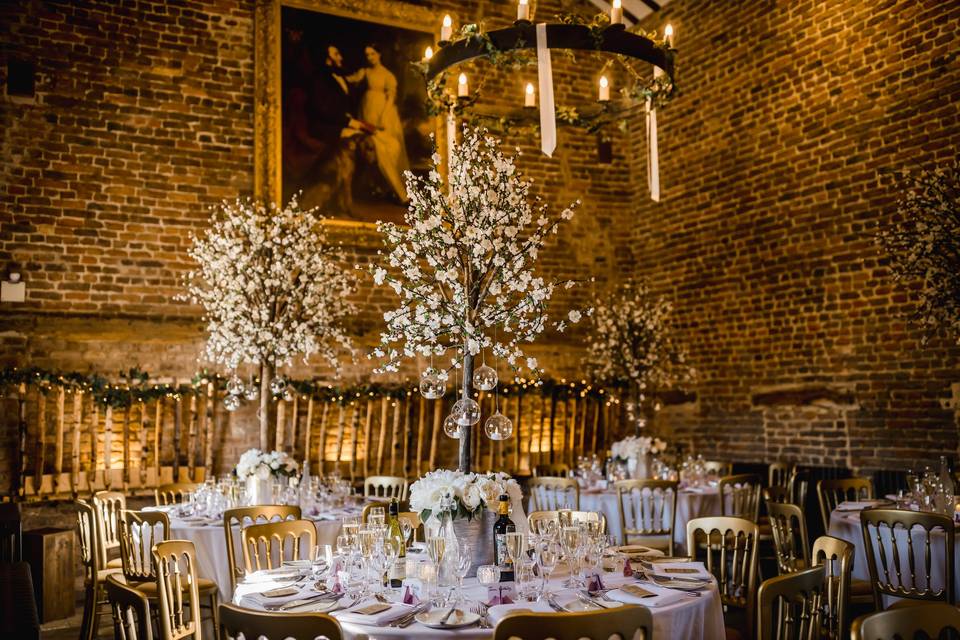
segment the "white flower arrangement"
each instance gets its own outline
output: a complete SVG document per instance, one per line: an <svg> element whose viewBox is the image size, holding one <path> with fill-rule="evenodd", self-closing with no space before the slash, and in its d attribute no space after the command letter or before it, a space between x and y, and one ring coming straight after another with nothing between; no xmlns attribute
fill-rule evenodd
<svg viewBox="0 0 960 640"><path fill-rule="evenodd" d="M632 459L638 459L648 453L656 455L666 450L667 444L663 439L648 437L628 436L622 440L615 442L611 447L611 455L615 458L626 461Z"/></svg>
<svg viewBox="0 0 960 640"><path fill-rule="evenodd" d="M496 505L500 495L507 494L512 504L520 504L522 500L522 492L518 483L507 474L503 473L483 474L471 473L449 470L437 470L428 473L410 486L409 491L410 509L420 515L421 521L426 522L430 519L439 519L444 512L449 513L451 519L462 518L471 519L479 514L484 508L493 509Z"/></svg>
<svg viewBox="0 0 960 640"><path fill-rule="evenodd" d="M242 454L235 468L234 472L240 482L244 482L251 477L256 477L261 480L266 480L271 478L290 477L297 475L299 468L298 464L285 452L281 451L264 452L259 449L250 449Z"/></svg>
<svg viewBox="0 0 960 640"><path fill-rule="evenodd" d="M940 329L960 344L960 161L955 161L948 166L902 176L906 193L899 199L895 219L878 233L878 241L890 257L890 267L896 280L921 283L916 314L918 320L928 331L923 341Z"/></svg>
<svg viewBox="0 0 960 640"><path fill-rule="evenodd" d="M570 288L576 284L571 280L549 282L532 271L549 235L556 234L560 220L570 220L579 201L564 209L557 218L549 217L538 196L532 206L529 198L530 182L522 179L512 159L500 151L498 141L482 130L465 127L462 143L455 147L448 170L449 191L439 172L440 155L433 154L434 167L425 178L406 173L410 205L405 217L406 226L378 223L387 249L386 262L369 267L375 283L391 287L401 299L400 306L383 314L387 327L381 335L381 345L371 355L383 361L377 372L397 372L401 360L418 356L450 355L450 366L459 368L465 356L475 356L487 348L517 371L526 366L535 376L540 373L536 359L525 357L522 345L533 342L548 325L547 305L557 288ZM581 319L579 310L551 323L559 331ZM438 373L446 380L446 369Z"/></svg>
<svg viewBox="0 0 960 640"><path fill-rule="evenodd" d="M186 275L187 295L183 297L204 307L208 336L204 356L232 370L245 363L266 364L272 367L289 365L296 356L305 360L317 352L339 371L338 351L353 349L341 321L355 310L349 299L355 288L354 278L333 260L321 223L323 219L312 210L301 211L295 196L284 209L249 200L224 201L212 215L210 228L202 238L194 237L189 254L200 267Z"/></svg>
<svg viewBox="0 0 960 640"><path fill-rule="evenodd" d="M636 285L627 283L606 303L598 303L593 314L593 332L584 363L596 379L609 383L631 384L639 393L666 388L695 380L696 370L688 364L687 352L674 339L671 320L672 305L662 297L655 297L644 282Z"/></svg>

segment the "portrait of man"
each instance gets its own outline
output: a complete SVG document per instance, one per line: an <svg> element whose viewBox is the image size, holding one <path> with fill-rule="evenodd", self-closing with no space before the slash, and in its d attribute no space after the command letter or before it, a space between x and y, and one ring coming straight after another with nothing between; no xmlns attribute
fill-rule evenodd
<svg viewBox="0 0 960 640"><path fill-rule="evenodd" d="M404 171L422 172L429 171L433 120L425 113L425 83L409 62L419 60L432 39L430 34L339 16L286 7L282 11L282 188L284 201L299 192L302 207L318 207L330 218L361 222L400 221L407 201Z"/></svg>

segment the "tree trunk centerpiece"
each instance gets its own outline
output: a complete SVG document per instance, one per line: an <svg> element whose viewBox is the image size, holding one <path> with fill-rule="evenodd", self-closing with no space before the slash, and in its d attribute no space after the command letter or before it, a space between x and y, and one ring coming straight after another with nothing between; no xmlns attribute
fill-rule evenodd
<svg viewBox="0 0 960 640"><path fill-rule="evenodd" d="M459 439L459 471L471 470L470 434L481 418L472 391L496 389L496 370L485 363L475 368L476 358L490 355L495 365L502 358L515 373L526 368L535 378L541 373L535 358L526 356L522 344L534 342L546 327L546 307L557 287L572 288L574 281L547 281L535 274L533 268L549 234L555 233L561 220L572 218L575 202L557 217L550 217L538 198L531 203L530 182L521 178L512 158L501 153L498 142L484 130L465 127L461 144L454 145L445 181L441 175L439 154L433 154L434 169L421 178L407 173L407 189L410 201L404 224L378 223L387 250L384 263L370 265L374 283L392 287L401 300L398 307L385 313L386 329L374 355L382 360L377 372L395 372L404 358L423 357L431 362L421 375L421 393L428 398L442 398L451 370L463 375L459 400L445 423L445 433ZM512 422L497 409L483 427L493 439L504 439L512 433ZM560 331L583 316L579 310L551 323Z"/></svg>
<svg viewBox="0 0 960 640"><path fill-rule="evenodd" d="M353 350L342 321L355 310L349 299L355 288L354 277L333 259L331 249L326 243L322 217L313 209L302 212L295 197L285 208L249 200L225 201L211 214L210 227L202 237L194 237L189 253L199 266L184 279L187 292L182 298L203 306L208 336L203 357L234 371L245 364L259 368L260 394L252 383L248 389L236 375L228 381L224 405L229 411L238 408L242 397L253 401L259 394L259 422L260 448L268 451L271 400L285 391L282 378L276 378L277 368L289 365L299 356L306 362L313 354L320 354L339 374L339 355Z"/></svg>

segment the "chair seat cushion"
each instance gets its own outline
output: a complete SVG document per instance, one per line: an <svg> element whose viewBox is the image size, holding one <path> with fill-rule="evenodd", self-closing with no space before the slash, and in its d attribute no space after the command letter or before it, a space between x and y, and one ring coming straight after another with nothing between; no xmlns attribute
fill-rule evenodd
<svg viewBox="0 0 960 640"><path fill-rule="evenodd" d="M157 587L157 582L147 582L137 583L132 586L148 598L156 598L158 594ZM206 594L212 591L218 591L218 587L214 581L204 578L198 578L197 582L198 590L201 594Z"/></svg>
<svg viewBox="0 0 960 640"><path fill-rule="evenodd" d="M901 609L911 607L931 604L934 601L928 600L921 600L904 598L895 601L886 608L889 609Z"/></svg>
<svg viewBox="0 0 960 640"><path fill-rule="evenodd" d="M120 568L108 568L106 569L102 569L98 571L98 581L103 582L110 575L118 574L122 573Z"/></svg>
<svg viewBox="0 0 960 640"><path fill-rule="evenodd" d="M115 558L107 561L106 568L109 569L115 569L122 568L122 558Z"/></svg>
<svg viewBox="0 0 960 640"><path fill-rule="evenodd" d="M850 585L851 596L873 596L873 591L871 582L867 580L852 579Z"/></svg>

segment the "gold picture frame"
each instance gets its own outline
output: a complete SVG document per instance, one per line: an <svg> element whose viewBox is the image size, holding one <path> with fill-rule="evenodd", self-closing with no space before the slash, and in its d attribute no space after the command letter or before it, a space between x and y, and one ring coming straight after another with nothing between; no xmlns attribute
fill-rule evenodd
<svg viewBox="0 0 960 640"><path fill-rule="evenodd" d="M433 39L441 19L427 7L391 0L257 0L255 7L255 55L254 152L255 157L254 178L254 197L269 202L281 203L283 198L283 163L282 142L283 12L285 8L304 10L324 14L427 34ZM373 226L373 222L332 217L328 216L327 223L349 225ZM433 118L432 131L439 141L442 135L441 118Z"/></svg>

